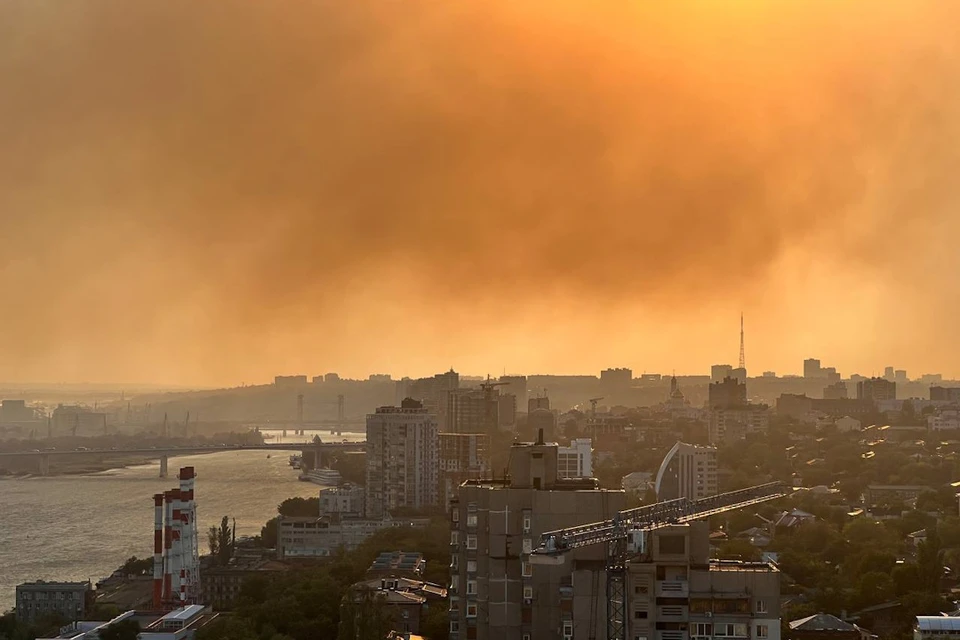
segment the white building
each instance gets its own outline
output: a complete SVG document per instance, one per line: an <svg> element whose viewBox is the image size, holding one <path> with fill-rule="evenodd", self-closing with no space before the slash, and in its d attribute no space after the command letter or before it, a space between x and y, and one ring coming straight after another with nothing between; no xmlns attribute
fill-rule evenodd
<svg viewBox="0 0 960 640"><path fill-rule="evenodd" d="M681 498L698 499L718 493L717 464L717 448L710 446L701 446L677 442L670 450L662 461L656 477L655 488L659 501Z"/></svg>
<svg viewBox="0 0 960 640"><path fill-rule="evenodd" d="M592 439L573 439L568 447L558 447L558 476L562 478L593 477L592 466Z"/></svg>
<svg viewBox="0 0 960 640"><path fill-rule="evenodd" d="M960 429L960 414L956 411L942 411L937 414L928 416L927 420L929 429L937 431L946 430L956 430Z"/></svg>
<svg viewBox="0 0 960 640"><path fill-rule="evenodd" d="M747 434L756 433L766 433L769 427L769 414L766 405L747 405L738 407L716 408L710 410L709 433L710 441L712 445L729 444L742 440Z"/></svg>
<svg viewBox="0 0 960 640"><path fill-rule="evenodd" d="M362 517L365 511L364 506L365 489L361 486L346 483L339 487L322 488L319 494L320 512L324 514L338 513L343 517Z"/></svg>
<svg viewBox="0 0 960 640"><path fill-rule="evenodd" d="M835 420L834 424L838 432L843 433L854 431L860 431L862 426L860 421L854 418L847 416Z"/></svg>
<svg viewBox="0 0 960 640"><path fill-rule="evenodd" d="M367 518L382 518L391 510L399 508L420 508L438 505L438 472L439 464L438 441L438 427L436 417L423 408L419 400L405 399L400 407L381 407L367 417L366 430L367 454L365 507Z"/></svg>

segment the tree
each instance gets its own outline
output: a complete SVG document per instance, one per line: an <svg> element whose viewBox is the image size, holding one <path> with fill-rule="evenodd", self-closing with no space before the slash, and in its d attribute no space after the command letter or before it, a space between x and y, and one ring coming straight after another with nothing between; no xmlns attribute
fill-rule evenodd
<svg viewBox="0 0 960 640"><path fill-rule="evenodd" d="M214 558L217 565L224 566L228 564L233 555L235 541L233 533L230 526L228 516L223 516L219 527L211 526L208 531L208 543L211 554Z"/></svg>
<svg viewBox="0 0 960 640"><path fill-rule="evenodd" d="M99 636L101 640L137 640L140 630L140 625L136 620L128 619L110 625L99 631Z"/></svg>
<svg viewBox="0 0 960 640"><path fill-rule="evenodd" d="M934 594L940 594L940 579L943 573L944 559L944 553L941 547L940 537L935 524L928 528L926 540L918 545L917 563L919 572L921 590Z"/></svg>
<svg viewBox="0 0 960 640"><path fill-rule="evenodd" d="M893 580L889 574L878 572L869 572L862 575L858 583L857 592L857 606L864 607L884 602L890 600L894 596L895 590L895 586Z"/></svg>
<svg viewBox="0 0 960 640"><path fill-rule="evenodd" d="M385 596L371 589L362 588L358 589L351 588L345 597L341 612L340 627L338 635L339 640L383 640L394 625L394 617L385 605Z"/></svg>
<svg viewBox="0 0 960 640"><path fill-rule="evenodd" d="M119 571L125 575L133 575L137 576L148 575L152 573L153 565L153 559L151 558L140 559L136 556L132 556L120 567Z"/></svg>
<svg viewBox="0 0 960 640"><path fill-rule="evenodd" d="M278 534L278 518L274 517L266 522L261 529L260 538L260 545L267 548L274 548L277 546Z"/></svg>
<svg viewBox="0 0 960 640"><path fill-rule="evenodd" d="M286 517L318 517L320 513L319 497L304 498L298 497L285 499L277 508L279 514Z"/></svg>

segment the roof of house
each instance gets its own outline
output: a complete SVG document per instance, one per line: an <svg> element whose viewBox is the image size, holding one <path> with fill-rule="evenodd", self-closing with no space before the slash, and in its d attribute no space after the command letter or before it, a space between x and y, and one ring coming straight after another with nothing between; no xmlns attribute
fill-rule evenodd
<svg viewBox="0 0 960 640"><path fill-rule="evenodd" d="M788 622L790 630L811 631L853 631L858 628L854 625L844 621L830 614L820 613L808 617Z"/></svg>
<svg viewBox="0 0 960 640"><path fill-rule="evenodd" d="M960 618L948 616L916 616L917 628L921 631L947 631L956 632L960 631Z"/></svg>

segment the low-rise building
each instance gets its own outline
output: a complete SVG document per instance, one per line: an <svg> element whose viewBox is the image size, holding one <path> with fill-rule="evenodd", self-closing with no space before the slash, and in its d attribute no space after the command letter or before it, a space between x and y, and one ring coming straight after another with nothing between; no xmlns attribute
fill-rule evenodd
<svg viewBox="0 0 960 640"><path fill-rule="evenodd" d="M16 587L16 611L19 619L31 623L43 617L58 616L68 621L82 620L93 601L94 595L91 582L50 582L42 581L21 584Z"/></svg>
<svg viewBox="0 0 960 640"><path fill-rule="evenodd" d="M331 514L335 513L346 518L352 517L359 518L364 515L364 502L365 488L348 482L339 487L322 488L319 494L320 510L321 514Z"/></svg>
<svg viewBox="0 0 960 640"><path fill-rule="evenodd" d="M950 616L917 616L914 628L914 640L960 640L960 617Z"/></svg>
<svg viewBox="0 0 960 640"><path fill-rule="evenodd" d="M277 535L277 557L282 560L321 558L332 556L338 549L352 550L376 532L389 527L422 527L429 523L429 518L397 520L388 517L381 519L356 519L340 518L334 514L317 517L279 517Z"/></svg>
<svg viewBox="0 0 960 640"><path fill-rule="evenodd" d="M730 444L743 439L749 434L756 433L766 433L769 427L769 414L767 405L748 405L726 408L713 408L710 412L709 431L710 443L713 445Z"/></svg>
<svg viewBox="0 0 960 640"><path fill-rule="evenodd" d="M407 634L419 634L422 615L428 606L440 606L446 603L447 591L445 587L427 582L399 577L381 577L368 579L354 584L345 597L341 609L341 634L345 625L349 625L356 630L364 625L364 616L369 616L371 612L364 604L372 600L377 602L382 608L379 613L382 617L382 624L390 625L391 629Z"/></svg>
<svg viewBox="0 0 960 640"><path fill-rule="evenodd" d="M788 622L788 640L871 640L872 636L869 631L861 628L855 624L845 621L831 614L818 613L814 615Z"/></svg>
<svg viewBox="0 0 960 640"><path fill-rule="evenodd" d="M658 470L655 487L659 501L679 498L700 499L718 493L717 454L717 447L693 445L678 441L665 456Z"/></svg>
<svg viewBox="0 0 960 640"><path fill-rule="evenodd" d="M368 578L392 576L414 579L421 577L425 571L426 563L422 553L412 552L394 551L396 552L382 552L373 561L366 574Z"/></svg>
<svg viewBox="0 0 960 640"><path fill-rule="evenodd" d="M255 576L275 575L289 570L290 566L284 562L267 559L236 558L228 566L202 566L200 574L201 596L201 602L219 611L231 611L235 605L244 581Z"/></svg>

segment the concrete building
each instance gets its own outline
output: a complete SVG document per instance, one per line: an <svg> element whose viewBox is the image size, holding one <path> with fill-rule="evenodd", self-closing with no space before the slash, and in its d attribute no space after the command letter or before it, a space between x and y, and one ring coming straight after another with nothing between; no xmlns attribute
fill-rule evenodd
<svg viewBox="0 0 960 640"><path fill-rule="evenodd" d="M817 378L824 377L821 368L821 361L818 359L810 358L803 361L803 378Z"/></svg>
<svg viewBox="0 0 960 640"><path fill-rule="evenodd" d="M927 417L928 427L932 430L936 431L951 430L960 430L960 412L956 411L941 411Z"/></svg>
<svg viewBox="0 0 960 640"><path fill-rule="evenodd" d="M106 413L94 411L87 407L76 405L66 405L60 404L53 410L51 426L54 435L88 435L92 434L101 435L106 432L108 417Z"/></svg>
<svg viewBox="0 0 960 640"><path fill-rule="evenodd" d="M498 426L501 430L514 431L516 427L517 411L517 397L511 393L501 393L497 399L498 405L498 418L497 420Z"/></svg>
<svg viewBox="0 0 960 640"><path fill-rule="evenodd" d="M7 400L0 401L0 423L31 422L37 420L36 412L32 407L28 407L24 400Z"/></svg>
<svg viewBox="0 0 960 640"><path fill-rule="evenodd" d="M885 400L891 400L896 399L896 382L879 378L871 378L857 383L857 398L860 400L868 400L875 403Z"/></svg>
<svg viewBox="0 0 960 640"><path fill-rule="evenodd" d="M546 441L555 441L558 435L557 420L557 416L555 412L545 408L537 408L530 412L527 417L527 422L528 430L532 433L538 433L542 430Z"/></svg>
<svg viewBox="0 0 960 640"><path fill-rule="evenodd" d="M710 411L709 430L709 441L714 446L733 443L743 439L749 434L756 433L766 433L769 427L769 413L766 405L746 405L741 407L725 408L715 408Z"/></svg>
<svg viewBox="0 0 960 640"><path fill-rule="evenodd" d="M362 518L365 513L364 503L365 499L365 487L348 483L338 487L330 487L321 489L319 493L320 509L321 514L339 514L341 518Z"/></svg>
<svg viewBox="0 0 960 640"><path fill-rule="evenodd" d="M260 558L252 559L238 558L226 566L201 566L201 577L200 581L201 595L201 603L210 606L219 611L228 611L233 609L239 596L244 581L252 577L259 576L271 577L289 570L290 566L282 561Z"/></svg>
<svg viewBox="0 0 960 640"><path fill-rule="evenodd" d="M365 509L368 518L383 518L390 510L404 507L420 508L438 505L438 432L436 419L417 400L405 399L399 407L381 407L367 417L366 428L366 482Z"/></svg>
<svg viewBox="0 0 960 640"><path fill-rule="evenodd" d="M651 640L705 640L709 638L731 638L780 640L780 573L773 564L762 562L720 561L710 559L708 522L697 521L689 524L671 526L642 535L642 546L628 564L628 638L647 638Z"/></svg>
<svg viewBox="0 0 960 640"><path fill-rule="evenodd" d="M743 406L747 404L746 385L734 378L728 376L721 381L710 384L708 390L708 405L710 409L721 408L730 408Z"/></svg>
<svg viewBox="0 0 960 640"><path fill-rule="evenodd" d="M93 603L94 594L90 582L50 582L42 581L21 584L16 587L16 611L19 619L31 623L42 617L57 615L68 621L82 620L88 609Z"/></svg>
<svg viewBox="0 0 960 640"><path fill-rule="evenodd" d="M404 399L409 398L419 400L427 410L437 417L438 424L442 427L446 423L448 391L460 388L460 375L452 369L450 371L426 378L414 379L404 379L396 382L396 404L401 404Z"/></svg>
<svg viewBox="0 0 960 640"><path fill-rule="evenodd" d="M931 401L948 402L960 402L960 387L930 386L929 397Z"/></svg>
<svg viewBox="0 0 960 640"><path fill-rule="evenodd" d="M456 495L460 485L466 480L479 479L487 476L489 472L489 446L490 436L482 433L440 433L438 437L439 443L439 484L438 493L442 505L447 506Z"/></svg>
<svg viewBox="0 0 960 640"><path fill-rule="evenodd" d="M352 550L373 534L383 529L393 527L426 526L430 518L396 520L390 519L353 519L339 518L336 514L317 517L279 517L277 537L277 557L282 560L329 557L341 548L347 551Z"/></svg>
<svg viewBox="0 0 960 640"><path fill-rule="evenodd" d="M853 431L860 431L862 426L861 421L851 417L847 416L835 420L834 424L838 432L843 433L847 433Z"/></svg>
<svg viewBox="0 0 960 640"><path fill-rule="evenodd" d="M561 446L558 450L558 476L562 478L593 478L592 465L592 440L588 438L582 439L573 439L568 447Z"/></svg>
<svg viewBox="0 0 960 640"><path fill-rule="evenodd" d="M521 408L527 405L528 397L527 376L501 376L498 381L505 384L501 388L503 393L515 396L518 408L523 409Z"/></svg>
<svg viewBox="0 0 960 640"><path fill-rule="evenodd" d="M558 476L558 445L538 439L536 444L516 444L511 448L508 479L469 482L460 488L460 494L451 506L451 580L449 594L451 640L526 640L558 637L561 630L570 629L573 638L604 637L605 619L590 612L605 610L604 582L594 580L596 566L602 567L607 548L603 545L575 550L561 566L532 565L528 557L542 532L610 518L624 507L624 492L597 489L596 481L563 479Z"/></svg>
<svg viewBox="0 0 960 640"><path fill-rule="evenodd" d="M841 381L837 381L824 387L822 394L824 399L844 399L848 398L848 390L846 385L847 384Z"/></svg>
<svg viewBox="0 0 960 640"><path fill-rule="evenodd" d="M664 458L657 473L655 487L658 501L680 498L697 499L718 494L717 457L717 447L693 445L677 441Z"/></svg>
<svg viewBox="0 0 960 640"><path fill-rule="evenodd" d="M306 375L294 375L286 376L280 375L275 377L274 385L278 387L290 387L303 386L308 384L308 379Z"/></svg>
<svg viewBox="0 0 960 640"><path fill-rule="evenodd" d="M631 388L633 381L632 370L628 368L612 368L600 371L600 384L602 389L612 391L620 391Z"/></svg>
<svg viewBox="0 0 960 640"><path fill-rule="evenodd" d="M496 388L483 389L473 388L454 389L447 392L447 405L446 422L441 424L442 432L471 433L495 433L499 428L500 420L499 416L500 410L499 393Z"/></svg>
<svg viewBox="0 0 960 640"><path fill-rule="evenodd" d="M421 578L427 566L422 553L416 552L392 551L394 552L381 552L372 562L366 573L367 578L394 576L414 579Z"/></svg>
<svg viewBox="0 0 960 640"><path fill-rule="evenodd" d="M533 398L529 398L527 404L527 410L528 414L533 412L539 409L550 410L550 402L548 397L544 396L538 396Z"/></svg>
<svg viewBox="0 0 960 640"><path fill-rule="evenodd" d="M448 590L442 586L427 582L400 577L373 577L354 584L345 597L341 609L341 635L344 631L344 625L350 625L354 629L362 628L365 622L363 617L370 614L370 610L362 604L372 598L378 601L382 607L383 624L391 624L394 631L402 633L404 638L411 634L420 634L421 619L429 606L439 607L444 605Z"/></svg>
<svg viewBox="0 0 960 640"><path fill-rule="evenodd" d="M715 383L721 382L727 378L732 378L733 368L730 364L719 364L717 365L712 365L710 380Z"/></svg>

